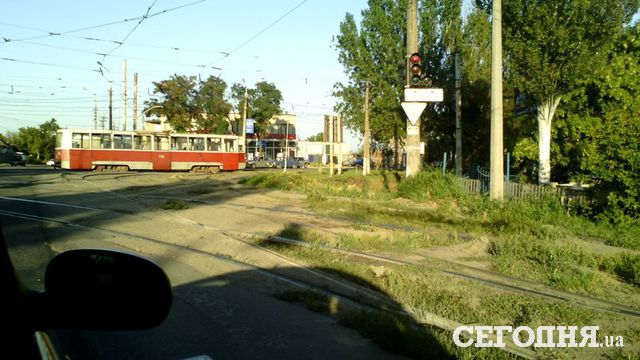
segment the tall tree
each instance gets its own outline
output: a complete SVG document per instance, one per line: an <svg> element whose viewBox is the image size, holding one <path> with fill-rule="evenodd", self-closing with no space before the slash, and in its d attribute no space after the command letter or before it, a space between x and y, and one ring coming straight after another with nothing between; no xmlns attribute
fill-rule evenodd
<svg viewBox="0 0 640 360"><path fill-rule="evenodd" d="M146 106L151 109L148 113L166 117L168 122L176 131L181 132L192 130L221 133L225 133L227 128L226 118L228 117L231 106L224 98L227 85L222 79L211 76L204 81L198 82L194 76L173 75L170 79L154 83L154 96L146 102Z"/></svg>
<svg viewBox="0 0 640 360"><path fill-rule="evenodd" d="M195 99L197 106L201 109L202 113L196 120L197 124L200 129L205 130L212 133L223 134L227 132L229 115L232 107L230 103L225 98L225 93L228 85L221 78L211 76L199 84L199 88Z"/></svg>
<svg viewBox="0 0 640 360"><path fill-rule="evenodd" d="M339 34L334 37L339 62L343 65L348 81L335 84L334 95L339 99L335 110L343 115L346 125L353 130L363 132L364 117L363 108L365 82L371 82L371 103L370 107L371 133L374 141L403 143L406 133L406 117L400 105L406 80L406 22L407 2L402 0L369 0L367 9L362 11L362 21L358 26L352 14L347 14L340 26ZM462 30L461 0L423 0L418 3L419 23L419 46L426 71L432 81L432 86L448 89L454 89L453 54L460 46ZM428 106L422 130L425 135L431 153L441 153L442 148L448 152L453 144L454 118L454 102L453 91L445 90L446 98L445 103Z"/></svg>
<svg viewBox="0 0 640 360"><path fill-rule="evenodd" d="M34 159L41 161L53 158L55 150L57 130L60 128L57 123L56 119L52 118L51 120L41 124L37 127L23 127L18 129L19 132L7 134L6 141L10 143L17 151L21 151L30 154L36 158Z"/></svg>
<svg viewBox="0 0 640 360"><path fill-rule="evenodd" d="M405 118L400 105L405 78L406 34L406 1L382 0L369 0L367 9L362 11L362 21L359 28L352 14L347 14L340 26L339 34L333 38L338 52L338 60L343 66L348 79L346 83L336 83L334 87L334 95L339 99L335 110L342 115L346 126L362 133L364 128L364 90L367 80L371 83L371 100L370 104L371 134L374 141L389 141L394 139L398 142L405 137Z"/></svg>
<svg viewBox="0 0 640 360"><path fill-rule="evenodd" d="M264 135L268 127L269 121L276 115L282 113L281 106L283 98L280 90L272 83L262 81L255 84L255 88L244 89L245 85L237 83L231 86L231 97L235 105L236 111L242 115L245 98L245 89L247 96L247 117L256 120L256 131Z"/></svg>
<svg viewBox="0 0 640 360"><path fill-rule="evenodd" d="M538 172L538 183L549 183L551 179L551 126L554 115L563 97L569 93L583 76L606 60L607 51L624 26L638 10L639 0L560 0L556 1L504 0L503 5L504 44L506 57L506 74L536 105L537 111L539 159ZM489 8L490 1L478 0L479 5Z"/></svg>
<svg viewBox="0 0 640 360"><path fill-rule="evenodd" d="M597 185L599 204L598 212L603 213L616 222L623 221L627 216L640 222L640 139L640 24L626 29L622 36L616 39L614 49L607 57L607 65L592 69L580 82L580 87L569 94L566 109L559 112L555 135L555 141L558 145L555 152L557 154L554 168L568 180L595 182Z"/></svg>
<svg viewBox="0 0 640 360"><path fill-rule="evenodd" d="M177 132L183 132L192 128L192 119L196 118L199 114L195 100L197 94L196 83L196 78L193 76L188 77L175 74L169 79L158 82L153 82L154 88L154 97L146 102L146 106L151 109L148 113L160 116L166 116L168 122Z"/></svg>

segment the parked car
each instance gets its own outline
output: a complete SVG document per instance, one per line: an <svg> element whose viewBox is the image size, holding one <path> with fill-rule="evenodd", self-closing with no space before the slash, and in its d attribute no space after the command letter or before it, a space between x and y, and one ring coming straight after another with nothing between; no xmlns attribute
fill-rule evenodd
<svg viewBox="0 0 640 360"><path fill-rule="evenodd" d="M296 157L293 159L296 159L301 166L299 166L305 168L308 167L309 163L304 157Z"/></svg>
<svg viewBox="0 0 640 360"><path fill-rule="evenodd" d="M26 166L27 160L27 156L23 154L17 153L10 161L10 165L13 166Z"/></svg>
<svg viewBox="0 0 640 360"><path fill-rule="evenodd" d="M286 160L286 164L287 168L304 168L308 166L308 162L304 160L304 158L297 157L293 157ZM284 168L285 162L284 160L278 160L274 165L278 168Z"/></svg>
<svg viewBox="0 0 640 360"><path fill-rule="evenodd" d="M270 168L275 166L275 161L271 159L267 158L258 158L260 159L249 160L247 163L247 168Z"/></svg>
<svg viewBox="0 0 640 360"><path fill-rule="evenodd" d="M50 159L50 160L46 162L47 167L48 166L50 166L55 170L56 168L60 168L60 162L59 162L54 159Z"/></svg>

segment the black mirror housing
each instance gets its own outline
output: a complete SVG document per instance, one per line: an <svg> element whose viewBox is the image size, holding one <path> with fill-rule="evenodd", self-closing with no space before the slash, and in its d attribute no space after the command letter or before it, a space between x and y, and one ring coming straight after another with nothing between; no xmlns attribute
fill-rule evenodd
<svg viewBox="0 0 640 360"><path fill-rule="evenodd" d="M118 251L93 249L82 249L69 251L58 255L48 265L45 275L45 292L37 295L37 307L39 313L35 317L36 328L55 328L97 330L140 330L152 328L162 323L169 313L172 302L172 293L170 281L162 269L154 263L138 256Z"/></svg>

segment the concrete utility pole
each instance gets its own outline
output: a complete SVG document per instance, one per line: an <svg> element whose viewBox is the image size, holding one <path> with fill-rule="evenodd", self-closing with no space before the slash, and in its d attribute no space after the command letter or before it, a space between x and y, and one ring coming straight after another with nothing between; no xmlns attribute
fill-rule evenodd
<svg viewBox="0 0 640 360"><path fill-rule="evenodd" d="M421 165L420 158L420 131L421 123L419 117L414 125L407 121L407 128L406 153L407 157L406 178L417 174L420 170ZM407 59L414 53L418 52L418 32L417 9L417 0L408 0L407 17ZM407 88L410 84L410 76L407 76Z"/></svg>
<svg viewBox="0 0 640 360"><path fill-rule="evenodd" d="M338 125L337 124L337 129L336 133L338 138L338 175L342 175L342 160L343 162L342 153L342 118L339 114L339 116L335 117Z"/></svg>
<svg viewBox="0 0 640 360"><path fill-rule="evenodd" d="M462 140L461 117L461 57L459 52L455 52L455 83L456 105L456 132L455 134L456 142L455 163L456 173L457 177L462 175Z"/></svg>
<svg viewBox="0 0 640 360"><path fill-rule="evenodd" d="M333 161L334 151L334 118L333 116L329 116L329 132L330 154L329 162L330 166L330 176L333 176L334 172L334 165Z"/></svg>
<svg viewBox="0 0 640 360"><path fill-rule="evenodd" d="M502 200L504 196L504 176L503 153L503 102L502 79L502 27L501 0L493 0L492 23L492 53L491 76L491 129L490 152L490 199L495 200Z"/></svg>
<svg viewBox="0 0 640 360"><path fill-rule="evenodd" d="M365 115L364 124L365 128L364 131L363 166L363 175L368 175L370 172L370 116L369 112L370 100L370 84L367 80L365 91L365 100L364 109Z"/></svg>
<svg viewBox="0 0 640 360"><path fill-rule="evenodd" d="M109 92L109 130L112 131L113 129L113 92L112 85L110 85Z"/></svg>
<svg viewBox="0 0 640 360"><path fill-rule="evenodd" d="M94 129L97 130L98 128L98 108L97 101L94 97Z"/></svg>
<svg viewBox="0 0 640 360"><path fill-rule="evenodd" d="M285 152L283 157L284 161L284 167L283 172L286 172L287 168L287 162L289 153L289 149L288 144L289 143L288 139L289 129L289 123L287 120L286 125L285 144Z"/></svg>
<svg viewBox="0 0 640 360"><path fill-rule="evenodd" d="M139 73L135 72L133 82L134 80L134 88L133 109L133 130L135 131L137 130L138 110L138 74Z"/></svg>
<svg viewBox="0 0 640 360"><path fill-rule="evenodd" d="M243 150L246 155L246 132L247 110L248 92L245 81L243 78L243 83L245 88L244 101L243 107L242 126L242 140ZM254 135L255 133L255 123L254 125ZM257 140L255 145L259 145ZM258 150L258 154L260 154L260 150ZM257 147L260 149L260 146Z"/></svg>
<svg viewBox="0 0 640 360"><path fill-rule="evenodd" d="M127 102L126 83L127 83L126 79L127 71L127 62L126 58L123 62L123 110L122 115L123 125L122 130L126 132L127 126L127 111L126 106Z"/></svg>

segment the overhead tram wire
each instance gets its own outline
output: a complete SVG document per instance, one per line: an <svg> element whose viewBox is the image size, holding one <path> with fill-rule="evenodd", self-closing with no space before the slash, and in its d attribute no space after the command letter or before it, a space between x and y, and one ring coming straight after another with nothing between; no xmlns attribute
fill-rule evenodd
<svg viewBox="0 0 640 360"><path fill-rule="evenodd" d="M232 55L238 51L261 35L267 31L290 14L296 10L309 0L303 0L295 6L284 14L271 23L261 30L256 34L241 44L231 51L226 53L221 57L206 65L206 66L210 66Z"/></svg>
<svg viewBox="0 0 640 360"><path fill-rule="evenodd" d="M122 41L116 43L116 46L110 50L106 53L102 55L102 64L108 55L109 56L115 51L121 47L128 39L139 26L149 17L149 13L155 4L156 4L157 0L154 0L152 4L148 7L146 13L142 17L123 39ZM104 65L100 66L104 67Z"/></svg>
<svg viewBox="0 0 640 360"><path fill-rule="evenodd" d="M143 19L144 15L142 16L134 17L102 24L91 26L81 28L62 32L56 32L39 29L31 28L31 30L42 31L46 31L49 35L43 35L19 39L3 38L4 42L0 42L0 44L6 44L12 42L19 42L21 41L38 39L64 35L110 26ZM170 12L187 7L200 3L207 1L208 0L198 0L193 2L192 2L175 7L159 11L149 15L145 18L150 18ZM29 27L20 26L27 29Z"/></svg>
<svg viewBox="0 0 640 360"><path fill-rule="evenodd" d="M123 43L121 45L145 48L162 49L176 51L182 51L204 53L220 53L219 50L202 49L192 48L187 48L176 46L168 46L148 44L126 42L126 44ZM115 44L118 44L122 42L117 40L100 38L87 36L79 36L61 33L57 36L95 42L103 42ZM47 30L0 22L0 25L4 25L36 31L43 32L48 34L52 33ZM31 42L28 40L14 40L8 39L12 42L20 42L35 45L55 47L54 46L46 45L39 43ZM48 37L51 35L45 35ZM89 53L91 51L85 51Z"/></svg>
<svg viewBox="0 0 640 360"><path fill-rule="evenodd" d="M92 70L87 68L83 68L78 66L58 64L49 63L32 61L26 60L17 59L4 57L0 57L0 60L8 62L21 63L26 64L46 66L62 68L78 70L89 71L94 71Z"/></svg>

